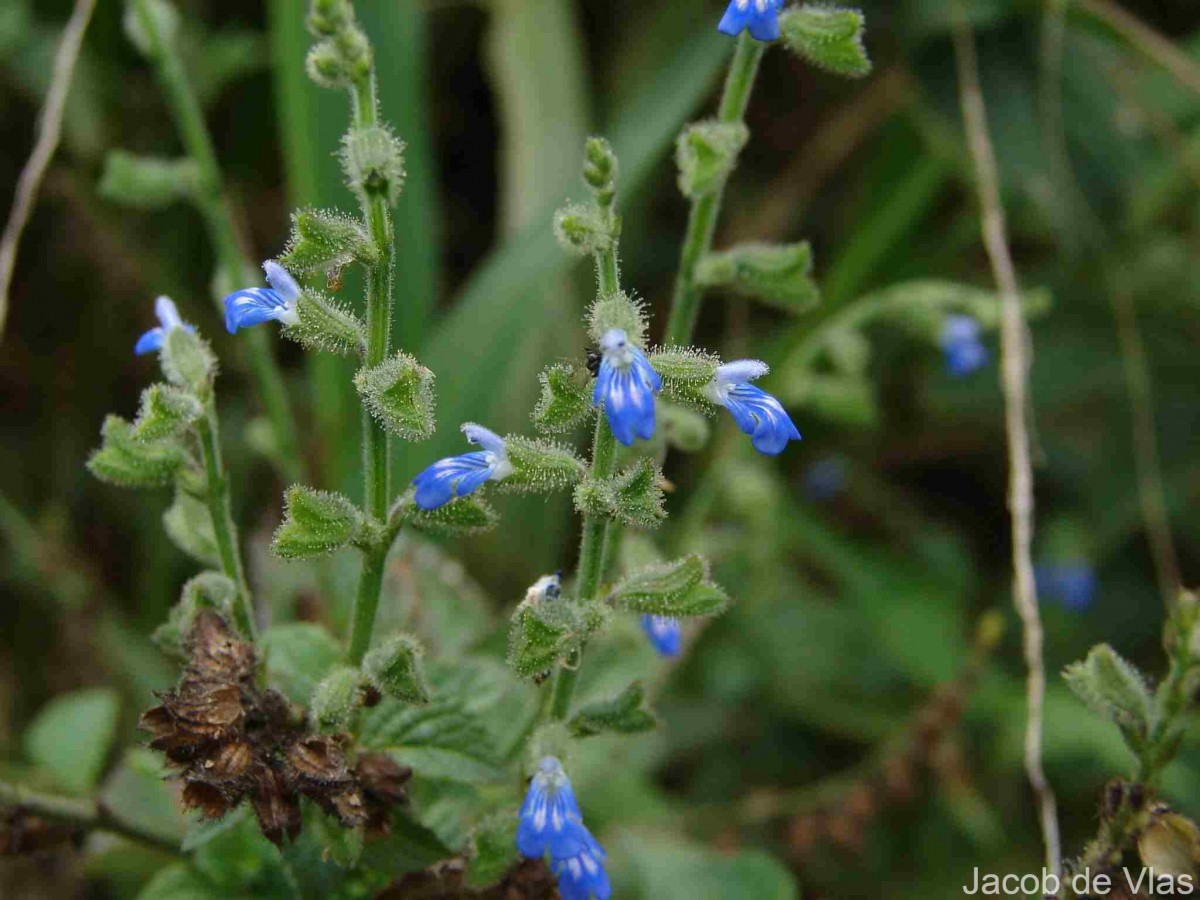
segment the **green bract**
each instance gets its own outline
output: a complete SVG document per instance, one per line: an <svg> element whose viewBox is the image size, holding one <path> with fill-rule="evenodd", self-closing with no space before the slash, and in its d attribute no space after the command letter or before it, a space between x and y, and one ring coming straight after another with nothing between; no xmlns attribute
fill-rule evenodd
<svg viewBox="0 0 1200 900"><path fill-rule="evenodd" d="M344 136L341 157L345 173L351 188L365 197L380 196L390 205L394 205L398 199L405 179L404 152L404 143L385 126L376 125L363 128L354 128Z"/></svg>
<svg viewBox="0 0 1200 900"><path fill-rule="evenodd" d="M106 199L132 207L147 209L159 209L179 201L194 198L198 188L198 168L191 158L171 159L139 156L120 150L112 150L107 156L98 191Z"/></svg>
<svg viewBox="0 0 1200 900"><path fill-rule="evenodd" d="M203 500L177 484L173 503L163 514L164 530L177 547L202 564L213 566L219 565L219 555L210 513Z"/></svg>
<svg viewBox="0 0 1200 900"><path fill-rule="evenodd" d="M586 371L568 363L559 363L546 368L539 376L542 387L542 394L532 415L534 426L544 433L557 434L568 432L580 424L593 413L591 381Z"/></svg>
<svg viewBox="0 0 1200 900"><path fill-rule="evenodd" d="M819 290L812 278L812 251L807 241L788 245L744 244L724 252L710 254L701 261L697 268L697 279L700 284L710 287L727 287L762 300L792 314L806 312L820 300Z"/></svg>
<svg viewBox="0 0 1200 900"><path fill-rule="evenodd" d="M553 225L556 237L563 248L578 255L590 255L612 249L614 236L599 210L594 205L571 203L556 212Z"/></svg>
<svg viewBox="0 0 1200 900"><path fill-rule="evenodd" d="M133 435L132 424L117 416L111 414L105 420L102 430L102 446L89 457L87 465L92 474L104 481L126 487L157 487L170 484L185 462L185 455L181 446L173 440L138 441Z"/></svg>
<svg viewBox="0 0 1200 900"><path fill-rule="evenodd" d="M279 262L291 271L336 271L357 260L373 266L379 262L379 254L359 220L338 212L306 209L293 213L291 241Z"/></svg>
<svg viewBox="0 0 1200 900"><path fill-rule="evenodd" d="M347 307L315 291L306 290L297 301L296 311L298 318L297 322L284 328L284 335L310 349L348 355L361 353L365 344L365 328L356 315Z"/></svg>
<svg viewBox="0 0 1200 900"><path fill-rule="evenodd" d="M149 386L142 394L139 414L132 427L131 436L136 441L153 441L171 437L188 427L203 415L203 406L191 393L169 385L157 384Z"/></svg>
<svg viewBox="0 0 1200 900"><path fill-rule="evenodd" d="M586 466L568 447L549 441L532 439L511 435L504 438L508 460L512 467L512 473L499 483L502 489L510 490L546 492L567 487L576 483L586 474Z"/></svg>
<svg viewBox="0 0 1200 900"><path fill-rule="evenodd" d="M362 676L358 669L348 666L342 666L333 670L315 689L310 704L309 713L313 723L319 730L327 732L344 730L349 724L351 718L361 703L361 690Z"/></svg>
<svg viewBox="0 0 1200 900"><path fill-rule="evenodd" d="M710 581L707 562L696 554L672 562L647 566L628 575L613 588L608 600L617 608L638 613L677 617L717 615L728 606L728 597L722 589Z"/></svg>
<svg viewBox="0 0 1200 900"><path fill-rule="evenodd" d="M642 459L624 471L608 479L586 478L577 488L574 495L576 507L582 514L613 519L638 527L655 527L666 517L661 480L661 470L652 460Z"/></svg>
<svg viewBox="0 0 1200 900"><path fill-rule="evenodd" d="M398 352L373 368L360 370L355 377L355 384L366 408L388 430L410 441L424 440L432 435L435 427L434 396L433 392L434 374L409 354Z"/></svg>
<svg viewBox="0 0 1200 900"><path fill-rule="evenodd" d="M589 337L598 343L603 335L612 328L624 330L634 346L641 348L646 346L648 327L643 302L630 297L622 291L598 295L589 309L588 314Z"/></svg>
<svg viewBox="0 0 1200 900"><path fill-rule="evenodd" d="M415 638L407 635L396 635L367 654L363 661L363 672L372 685L386 695L408 703L424 704L429 702L429 689L420 666L421 648Z"/></svg>
<svg viewBox="0 0 1200 900"><path fill-rule="evenodd" d="M858 10L807 5L790 8L779 14L779 23L783 42L791 50L812 64L835 74L851 77L863 77L871 71L871 63L863 44L864 18Z"/></svg>
<svg viewBox="0 0 1200 900"><path fill-rule="evenodd" d="M1148 732L1154 720L1154 705L1145 677L1130 663L1125 660L1107 644L1101 644L1093 647L1084 661L1071 664L1063 671L1063 677L1075 693L1094 711L1136 735L1143 736Z"/></svg>
<svg viewBox="0 0 1200 900"><path fill-rule="evenodd" d="M185 327L170 329L165 336L160 357L163 373L171 383L201 396L208 396L217 370L217 359L206 341Z"/></svg>
<svg viewBox="0 0 1200 900"><path fill-rule="evenodd" d="M510 622L508 644L508 662L515 672L522 677L535 677L547 672L557 663L579 648L588 631L587 622L582 609L575 603L562 598L551 600L525 599L515 610Z"/></svg>
<svg viewBox="0 0 1200 900"><path fill-rule="evenodd" d="M657 719L648 707L645 686L639 681L635 681L616 697L584 706L569 722L569 728L576 737L588 737L605 733L631 734L652 730L657 726Z"/></svg>
<svg viewBox="0 0 1200 900"><path fill-rule="evenodd" d="M736 163L737 157L749 138L749 131L743 123L709 120L691 125L679 136L676 147L676 161L679 172L678 181L680 190L686 197L695 198L715 192L721 187Z"/></svg>
<svg viewBox="0 0 1200 900"><path fill-rule="evenodd" d="M409 500L404 504L400 518L404 525L423 532L448 536L473 534L494 528L498 521L498 516L489 504L474 495L457 499L434 510L422 510Z"/></svg>
<svg viewBox="0 0 1200 900"><path fill-rule="evenodd" d="M327 554L351 542L362 525L362 515L350 500L339 494L319 491L298 485L289 488L285 495L285 519L273 538L272 549L275 554L286 559L299 559Z"/></svg>

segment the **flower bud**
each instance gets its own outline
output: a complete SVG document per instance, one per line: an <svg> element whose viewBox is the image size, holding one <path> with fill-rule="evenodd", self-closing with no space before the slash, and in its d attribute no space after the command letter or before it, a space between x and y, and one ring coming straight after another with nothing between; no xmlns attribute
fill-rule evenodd
<svg viewBox="0 0 1200 900"><path fill-rule="evenodd" d="M615 195L618 171L618 161L616 155L608 141L601 137L591 137L586 141L585 150L584 179L595 193L597 201L603 206L610 206Z"/></svg>
<svg viewBox="0 0 1200 900"><path fill-rule="evenodd" d="M398 352L375 367L360 370L355 377L355 384L366 408L386 429L410 441L426 440L435 430L434 374L409 354Z"/></svg>
<svg viewBox="0 0 1200 900"><path fill-rule="evenodd" d="M294 485L285 492L284 521L276 531L271 547L273 553L284 559L304 559L330 553L352 542L362 525L362 514L348 498L336 493L319 491L300 485Z"/></svg>
<svg viewBox="0 0 1200 900"><path fill-rule="evenodd" d="M406 635L397 635L368 653L363 662L363 671L372 685L384 694L407 703L424 704L429 703L430 693L420 666L422 651L415 639Z"/></svg>
<svg viewBox="0 0 1200 900"><path fill-rule="evenodd" d="M383 196L390 206L397 202L405 177L404 156L404 143L383 126L371 126L364 128L353 128L343 139L341 157L345 174L352 189L363 196Z"/></svg>
<svg viewBox="0 0 1200 900"><path fill-rule="evenodd" d="M1095 712L1109 719L1124 729L1143 736L1149 729L1154 716L1153 702L1144 676L1130 663L1122 658L1108 644L1101 644L1092 648L1085 660L1067 666L1063 675L1069 687Z"/></svg>
<svg viewBox="0 0 1200 900"><path fill-rule="evenodd" d="M313 0L307 20L308 26L312 33L319 36L332 36L354 24L354 16L353 9L349 0Z"/></svg>
<svg viewBox="0 0 1200 900"><path fill-rule="evenodd" d="M201 396L208 396L217 368L217 360L206 341L189 329L181 327L169 330L165 335L161 356L161 363L164 374L171 383Z"/></svg>
<svg viewBox="0 0 1200 900"><path fill-rule="evenodd" d="M676 160L679 171L678 183L681 191L686 197L693 199L712 193L720 188L735 164L739 153L749 139L749 131L742 122L728 123L710 120L691 125L681 133L677 141Z"/></svg>
<svg viewBox="0 0 1200 900"><path fill-rule="evenodd" d="M556 212L553 225L556 238L561 246L568 251L580 255L593 255L611 250L616 237L596 208L590 205L571 203Z"/></svg>

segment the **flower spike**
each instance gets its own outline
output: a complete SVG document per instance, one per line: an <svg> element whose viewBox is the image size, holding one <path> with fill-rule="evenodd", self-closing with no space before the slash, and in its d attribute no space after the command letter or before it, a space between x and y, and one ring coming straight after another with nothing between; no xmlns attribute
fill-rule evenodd
<svg viewBox="0 0 1200 900"><path fill-rule="evenodd" d="M681 628L680 621L673 617L644 614L641 618L641 625L654 648L662 657L677 657L681 651Z"/></svg>
<svg viewBox="0 0 1200 900"><path fill-rule="evenodd" d="M240 290L227 296L224 301L226 314L225 321L228 332L234 335L240 328L247 327L271 320L277 321L286 326L296 325L299 320L297 306L301 291L299 286L289 273L277 262L269 260L262 265L271 288L256 287Z"/></svg>
<svg viewBox="0 0 1200 900"><path fill-rule="evenodd" d="M424 511L437 509L457 498L468 496L489 480L500 481L512 474L513 468L507 457L505 441L493 432L479 425L468 423L461 428L468 441L485 449L443 459L431 465L414 478L415 501Z"/></svg>
<svg viewBox="0 0 1200 900"><path fill-rule="evenodd" d="M718 26L718 30L730 36L736 36L748 28L753 39L765 42L775 41L781 36L778 20L778 11L783 5L782 0L731 0Z"/></svg>
<svg viewBox="0 0 1200 900"><path fill-rule="evenodd" d="M705 388L706 394L713 403L726 407L733 416L740 430L751 437L752 445L761 453L771 456L781 454L790 440L801 440L801 435L778 399L750 383L768 372L767 364L757 360L739 360L720 366L716 371L712 380Z"/></svg>
<svg viewBox="0 0 1200 900"><path fill-rule="evenodd" d="M643 352L632 344L624 330L613 328L604 333L600 341L601 358L595 387L593 391L593 407L603 405L610 426L616 439L625 446L631 446L637 437L647 441L653 436L655 428L655 396L662 388L662 379L649 363Z"/></svg>
<svg viewBox="0 0 1200 900"><path fill-rule="evenodd" d="M940 337L940 344L945 357L946 370L951 376L959 378L969 375L986 365L989 359L989 352L980 340L981 326L974 317L967 315L951 315L946 318Z"/></svg>
<svg viewBox="0 0 1200 900"><path fill-rule="evenodd" d="M604 852L592 838L588 846L582 847L578 853L570 857L554 860L552 867L558 878L559 892L563 900L608 900L612 895L612 890L604 865Z"/></svg>
<svg viewBox="0 0 1200 900"><path fill-rule="evenodd" d="M169 297L161 296L156 299L155 310L160 326L150 329L141 336L135 345L134 351L137 356L161 350L167 335L170 331L181 327L190 332L195 333L195 328L191 325L183 322L175 304Z"/></svg>

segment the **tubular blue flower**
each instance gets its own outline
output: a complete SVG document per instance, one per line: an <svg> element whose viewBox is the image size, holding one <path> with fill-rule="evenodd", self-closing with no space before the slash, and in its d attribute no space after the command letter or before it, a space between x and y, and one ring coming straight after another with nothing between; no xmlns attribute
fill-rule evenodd
<svg viewBox="0 0 1200 900"><path fill-rule="evenodd" d="M572 856L554 859L552 868L558 878L559 892L563 900L608 900L612 895L612 890L604 865L605 853L588 833L589 843Z"/></svg>
<svg viewBox="0 0 1200 900"><path fill-rule="evenodd" d="M740 430L751 437L752 445L761 453L774 456L782 453L790 440L800 440L801 436L785 409L776 398L750 383L770 371L766 364L757 360L739 360L721 366L717 369L712 381L705 388L706 394L713 403L726 407L733 416Z"/></svg>
<svg viewBox="0 0 1200 900"><path fill-rule="evenodd" d="M641 626L655 649L663 657L677 657L681 651L681 626L679 620L672 617L644 614L641 618Z"/></svg>
<svg viewBox="0 0 1200 900"><path fill-rule="evenodd" d="M301 292L300 287L288 272L277 262L269 260L262 265L271 288L256 287L240 290L229 295L224 299L226 328L230 334L236 333L238 329L273 320L285 325L296 325L299 320L297 305Z"/></svg>
<svg viewBox="0 0 1200 900"><path fill-rule="evenodd" d="M583 824L581 813L569 780L559 760L554 757L545 757L539 763L520 811L517 835L517 848L522 855L536 859L541 858L548 852L553 859L568 859L592 848L596 843Z"/></svg>
<svg viewBox="0 0 1200 900"><path fill-rule="evenodd" d="M461 429L469 442L481 446L482 450L440 460L427 468L414 478L415 502L423 510L434 510L459 497L468 496L489 480L500 481L512 474L513 468L508 459L504 440L486 428L467 422Z"/></svg>
<svg viewBox="0 0 1200 900"><path fill-rule="evenodd" d="M989 359L989 352L980 340L981 326L974 317L967 315L951 315L946 318L940 337L940 343L945 359L946 371L953 377L960 378L971 374L986 365Z"/></svg>
<svg viewBox="0 0 1200 900"><path fill-rule="evenodd" d="M183 322L174 303L169 297L161 296L156 299L155 310L160 326L150 329L139 338L135 345L134 351L137 356L161 350L167 335L170 331L181 327L190 332L195 333L195 328L191 325Z"/></svg>
<svg viewBox="0 0 1200 900"><path fill-rule="evenodd" d="M648 440L653 436L655 428L655 394L662 389L662 379L652 367L642 351L631 344L625 331L613 328L601 337L600 348L602 356L593 395L593 406L603 405L609 424L617 440L625 446L633 445L635 438Z"/></svg>
<svg viewBox="0 0 1200 900"><path fill-rule="evenodd" d="M718 26L718 30L730 36L736 36L744 30L749 29L751 36L757 40L765 42L775 41L781 36L778 21L778 12L783 4L783 0L731 0Z"/></svg>

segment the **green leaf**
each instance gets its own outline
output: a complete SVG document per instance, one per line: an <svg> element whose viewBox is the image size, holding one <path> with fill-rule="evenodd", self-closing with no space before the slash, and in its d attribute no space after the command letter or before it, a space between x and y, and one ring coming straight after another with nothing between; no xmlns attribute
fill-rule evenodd
<svg viewBox="0 0 1200 900"><path fill-rule="evenodd" d="M279 850L262 835L256 817L244 814L235 820L229 828L216 830L208 835L208 839L197 847L192 856L193 868L224 892L264 900L294 900L296 894L295 887Z"/></svg>
<svg viewBox="0 0 1200 900"><path fill-rule="evenodd" d="M112 150L106 158L104 170L98 188L100 195L108 200L135 208L148 209L161 209L179 201L192 199L198 190L198 169L191 158L171 159L139 156L122 150Z"/></svg>
<svg viewBox="0 0 1200 900"><path fill-rule="evenodd" d="M100 799L116 818L140 830L173 839L183 840L187 824L168 778L172 774L167 768L161 755L143 748L129 749L104 784Z"/></svg>
<svg viewBox="0 0 1200 900"><path fill-rule="evenodd" d="M252 814L249 804L244 804L227 813L222 819L210 819L202 818L190 821L187 830L180 847L181 852L186 854L191 853L223 834L239 826L244 818Z"/></svg>
<svg viewBox="0 0 1200 900"><path fill-rule="evenodd" d="M548 367L539 374L539 380L542 386L542 394L532 415L535 427L543 433L558 434L569 432L589 417L593 413L590 379L586 371L568 363L559 363Z"/></svg>
<svg viewBox="0 0 1200 900"><path fill-rule="evenodd" d="M508 460L514 470L500 482L501 489L509 490L547 492L571 486L579 481L587 472L587 468L581 459L567 447L550 441L530 439L509 434L505 439Z"/></svg>
<svg viewBox="0 0 1200 900"><path fill-rule="evenodd" d="M49 773L64 790L74 794L85 794L96 786L111 748L115 733L120 703L117 692L109 688L92 688L57 697L42 707L24 734L24 749L30 760Z"/></svg>
<svg viewBox="0 0 1200 900"><path fill-rule="evenodd" d="M362 524L362 515L349 499L339 494L319 491L295 484L285 493L285 519L276 532L271 546L274 553L283 559L301 559L327 554L344 546L352 541Z"/></svg>
<svg viewBox="0 0 1200 900"><path fill-rule="evenodd" d="M363 661L363 672L373 685L385 695L409 704L427 704L431 695L419 662L423 651L415 638L407 635L395 635L367 654Z"/></svg>
<svg viewBox="0 0 1200 900"><path fill-rule="evenodd" d="M815 66L842 76L858 78L868 74L872 67L863 43L864 19L860 11L811 5L789 8L779 15L779 24L783 43L792 51Z"/></svg>
<svg viewBox="0 0 1200 900"><path fill-rule="evenodd" d="M626 832L613 845L614 857L627 861L626 871L634 885L630 900L655 900L662 897L684 897L699 900L798 900L799 895L793 877L782 863L762 851L748 850L733 854L723 853L695 844L648 834L635 834Z"/></svg>
<svg viewBox="0 0 1200 900"><path fill-rule="evenodd" d="M389 698L364 712L359 742L366 749L388 752L400 763L411 766L424 777L471 783L493 783L504 779L504 774L492 752L493 743L484 727L474 715L468 712L463 698L436 694L428 705L417 707Z"/></svg>
<svg viewBox="0 0 1200 900"><path fill-rule="evenodd" d="M219 554L211 517L206 503L177 486L173 503L163 514L163 526L167 535L178 548L201 564L215 566L219 564Z"/></svg>
<svg viewBox="0 0 1200 900"><path fill-rule="evenodd" d="M296 308L298 320L295 324L286 326L283 331L286 337L313 351L350 355L361 353L365 345L365 328L361 320L346 306L314 290L305 290L298 300Z"/></svg>
<svg viewBox="0 0 1200 900"><path fill-rule="evenodd" d="M441 841L435 833L415 819L411 813L405 810L398 810L393 814L388 835L365 843L360 860L360 869L375 873L382 873L394 877L413 871L424 869L442 860L455 856L456 852Z"/></svg>
<svg viewBox="0 0 1200 900"><path fill-rule="evenodd" d="M684 196L694 199L712 193L722 186L749 138L749 131L744 123L708 120L690 125L679 136L676 147L676 162L679 170L678 185Z"/></svg>
<svg viewBox="0 0 1200 900"><path fill-rule="evenodd" d="M568 723L572 734L581 738L606 733L631 734L654 730L658 720L648 707L645 688L641 681L634 681L619 695L610 699L589 704L583 707Z"/></svg>
<svg viewBox="0 0 1200 900"><path fill-rule="evenodd" d="M398 580L394 593L400 601L380 609L375 630L384 633L410 627L434 657L443 660L457 658L493 633L495 617L493 601L467 571L461 562L437 545L410 533L401 535L396 552L397 564L390 569Z"/></svg>
<svg viewBox="0 0 1200 900"><path fill-rule="evenodd" d="M650 458L644 458L611 479L585 479L576 490L574 496L576 507L582 514L610 518L638 527L648 528L658 526L665 518L664 495L661 487L662 477L661 469Z"/></svg>
<svg viewBox="0 0 1200 900"><path fill-rule="evenodd" d="M469 861L466 879L468 887L483 888L497 883L517 860L516 837L518 818L516 809L507 809L495 813L485 819L472 831L469 844Z"/></svg>
<svg viewBox="0 0 1200 900"><path fill-rule="evenodd" d="M326 272L337 271L356 260L372 266L379 262L378 250L357 218L333 211L304 209L293 212L291 241L278 261L291 271L305 272L316 271Z"/></svg>
<svg viewBox="0 0 1200 900"><path fill-rule="evenodd" d="M808 241L789 245L743 244L721 253L713 253L701 260L696 276L699 283L708 287L729 287L742 294L757 298L786 312L795 315L808 311L820 301L819 289L812 278L812 252Z"/></svg>
<svg viewBox="0 0 1200 900"><path fill-rule="evenodd" d="M134 439L131 424L118 416L110 415L105 420L102 430L102 446L88 458L87 467L92 474L103 481L125 487L157 487L170 484L185 461L182 448L173 441L139 441Z"/></svg>
<svg viewBox="0 0 1200 900"><path fill-rule="evenodd" d="M160 870L143 888L137 896L137 900L229 900L228 893L218 888L184 862L180 862L168 866Z"/></svg>
<svg viewBox="0 0 1200 900"><path fill-rule="evenodd" d="M1064 679L1077 696L1096 713L1109 719L1122 728L1140 736L1147 735L1155 719L1154 705L1145 677L1134 666L1119 655L1108 644L1101 644L1093 647L1084 661L1071 664L1063 672Z"/></svg>
<svg viewBox="0 0 1200 900"><path fill-rule="evenodd" d="M609 599L616 608L639 613L678 617L716 615L724 611L728 604L728 597L722 589L708 580L708 563L698 555L692 555L669 563L649 565L628 575L613 588Z"/></svg>
<svg viewBox="0 0 1200 900"><path fill-rule="evenodd" d="M372 368L360 370L354 379L357 389L369 412L387 429L409 441L425 440L433 434L435 427L434 374L409 354L399 352Z"/></svg>
<svg viewBox="0 0 1200 900"><path fill-rule="evenodd" d="M307 704L317 686L341 660L342 648L329 632L319 625L308 623L286 623L269 628L262 636L268 684L278 689L295 703Z"/></svg>
<svg viewBox="0 0 1200 900"><path fill-rule="evenodd" d="M469 496L456 499L434 510L422 510L413 503L404 512L404 523L421 532L451 536L473 534L493 528L499 520L498 514L483 500L473 496Z"/></svg>

